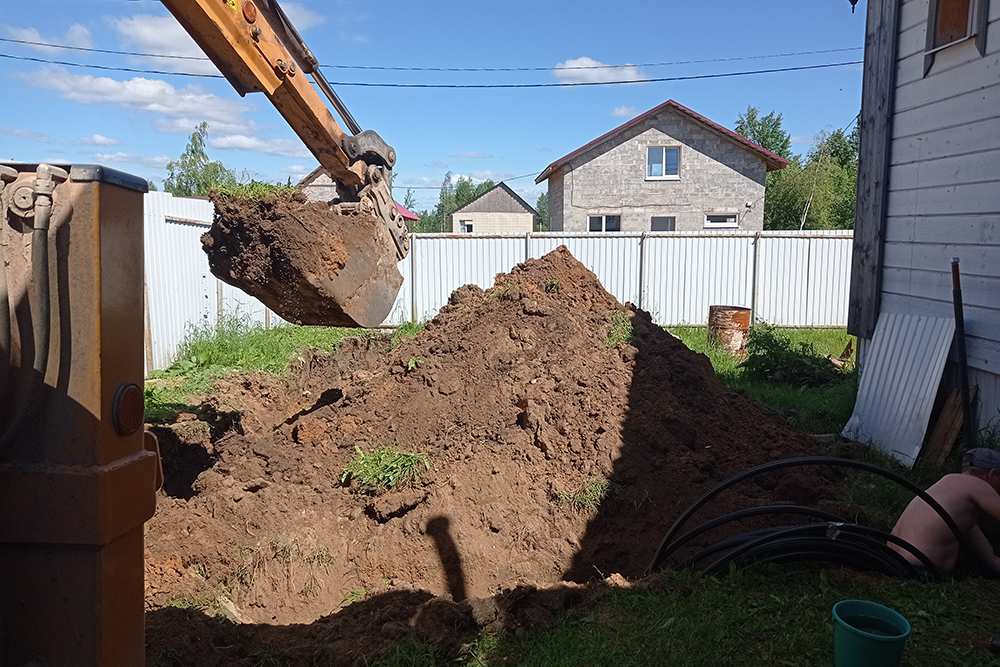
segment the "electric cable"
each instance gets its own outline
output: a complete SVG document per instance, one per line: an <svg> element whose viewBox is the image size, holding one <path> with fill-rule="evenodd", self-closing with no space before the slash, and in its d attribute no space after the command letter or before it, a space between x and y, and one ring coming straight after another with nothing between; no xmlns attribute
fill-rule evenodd
<svg viewBox="0 0 1000 667"><path fill-rule="evenodd" d="M521 89L575 87L602 86L699 80L825 69L863 64L863 60L842 62L734 72L610 81L559 82L504 84L437 84L391 83L335 81L329 85L346 86L424 89ZM220 79L225 78L220 74L182 72L90 64L0 53L0 58L10 59L80 68L143 74L153 74L159 76L173 76Z"/></svg>

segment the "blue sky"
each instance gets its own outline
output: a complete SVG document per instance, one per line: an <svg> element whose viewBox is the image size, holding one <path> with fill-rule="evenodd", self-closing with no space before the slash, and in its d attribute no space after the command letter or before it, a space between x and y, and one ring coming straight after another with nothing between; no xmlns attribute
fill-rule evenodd
<svg viewBox="0 0 1000 667"><path fill-rule="evenodd" d="M865 2L852 14L849 0L719 0L700 2L609 3L592 1L476 3L327 0L301 0L281 3L333 83L516 84L683 77L862 60ZM498 180L532 175L507 182L532 204L545 188L532 180L545 166L629 119L671 98L730 129L748 105L782 113L796 153L805 153L815 133L847 126L859 111L862 67L850 65L823 69L683 81L517 89L382 88L347 85L334 86L362 127L375 130L398 151L394 194L400 202L411 185L420 208L433 206L445 173ZM209 122L209 156L260 180L298 180L318 164L261 94L240 98L223 79L101 70L0 57L0 159L104 164L161 183L166 162L180 155L195 124ZM148 0L3 0L0 38L153 54L200 56L200 51L159 2ZM211 62L113 55L0 41L0 55L83 64L191 73L217 73ZM448 68L539 68L513 72L444 72L353 69L345 66ZM611 69L565 69L572 65L633 65ZM840 51L781 57L758 57L826 50Z"/></svg>

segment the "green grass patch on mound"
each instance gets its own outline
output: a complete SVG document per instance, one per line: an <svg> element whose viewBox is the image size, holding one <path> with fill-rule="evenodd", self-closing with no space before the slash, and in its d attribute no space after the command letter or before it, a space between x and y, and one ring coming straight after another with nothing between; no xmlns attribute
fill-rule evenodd
<svg viewBox="0 0 1000 667"><path fill-rule="evenodd" d="M356 446L356 454L344 469L339 478L340 484L348 484L357 481L360 491L377 495L390 489L410 483L419 479L421 464L425 470L429 470L429 459L427 454L403 452L397 449L389 447L378 448L369 452L364 452Z"/></svg>
<svg viewBox="0 0 1000 667"><path fill-rule="evenodd" d="M789 426L808 433L837 433L841 431L852 413L857 396L858 376L855 370L841 371L832 376L830 381L815 387L749 376L741 361L724 350L707 345L707 327L676 326L667 328L694 351L706 354L712 363L718 378L729 387L775 410ZM787 348L793 353L801 351L803 347L819 361L828 356L838 357L852 338L844 329L818 328L772 328L780 337L788 341Z"/></svg>
<svg viewBox="0 0 1000 667"><path fill-rule="evenodd" d="M385 342L387 335L378 330L372 330L283 324L266 330L245 317L230 315L216 323L190 329L180 345L175 362L167 369L149 373L146 383L146 420L154 422L168 421L179 412L190 409L197 396L213 391L213 381L230 373L268 372L279 376L287 373L292 363L303 350L314 347L332 353L347 336L362 336L374 344L384 344L386 348L397 347L422 329L422 324L408 323L396 328L389 341Z"/></svg>

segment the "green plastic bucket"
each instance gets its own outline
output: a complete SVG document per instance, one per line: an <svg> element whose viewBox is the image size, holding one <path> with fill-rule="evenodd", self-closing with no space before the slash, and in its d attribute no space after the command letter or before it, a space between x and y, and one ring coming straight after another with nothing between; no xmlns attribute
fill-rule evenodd
<svg viewBox="0 0 1000 667"><path fill-rule="evenodd" d="M911 631L910 625L904 617L892 609L876 603L860 600L844 600L833 606L833 616L835 624L834 639L834 667L896 667L899 663L906 640Z"/></svg>

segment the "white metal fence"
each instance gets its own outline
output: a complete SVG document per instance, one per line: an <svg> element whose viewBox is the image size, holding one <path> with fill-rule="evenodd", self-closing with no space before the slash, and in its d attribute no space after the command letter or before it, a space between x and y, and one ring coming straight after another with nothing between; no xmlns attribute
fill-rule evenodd
<svg viewBox="0 0 1000 667"><path fill-rule="evenodd" d="M622 302L630 301L651 313L658 324L706 324L710 304L751 307L758 319L785 326L845 326L847 314L852 232L844 230L828 232L698 232L583 234L554 232L511 235L412 235L410 255L398 265L405 280L385 325L431 319L456 287L472 283L488 289L498 273L507 272L516 264L565 244L573 255L597 275L604 287ZM152 369L168 367L188 327L213 322L224 313L237 313L265 326L280 320L256 300L212 277L198 239L212 220L212 204L205 200L176 198L164 193L146 194L146 273L148 313L147 362Z"/></svg>

